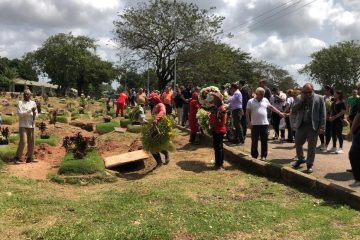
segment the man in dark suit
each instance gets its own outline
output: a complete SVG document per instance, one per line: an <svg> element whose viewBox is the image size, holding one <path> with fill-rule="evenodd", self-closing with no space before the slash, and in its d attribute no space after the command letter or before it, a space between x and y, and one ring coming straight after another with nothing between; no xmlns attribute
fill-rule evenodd
<svg viewBox="0 0 360 240"><path fill-rule="evenodd" d="M296 152L298 160L296 162L293 166L295 168L299 168L305 161L307 165L307 172L312 174L313 170L312 169L315 157L316 147L318 136L318 134L321 134L325 132L326 120L326 109L324 99L323 97L319 95L314 93L314 86L310 83L306 83L303 87L301 95L299 100L293 107L293 111L297 113L296 119L294 124L295 128L297 128L295 144L296 148ZM303 149L303 146L306 141L308 142L308 149L306 162L305 160Z"/></svg>

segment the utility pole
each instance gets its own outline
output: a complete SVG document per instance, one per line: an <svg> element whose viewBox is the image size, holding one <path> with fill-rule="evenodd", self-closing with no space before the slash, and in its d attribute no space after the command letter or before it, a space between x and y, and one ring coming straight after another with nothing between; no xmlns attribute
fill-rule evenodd
<svg viewBox="0 0 360 240"><path fill-rule="evenodd" d="M148 61L147 64L148 62L147 76L147 92L149 93L150 92L149 89L149 59Z"/></svg>
<svg viewBox="0 0 360 240"><path fill-rule="evenodd" d="M177 63L177 20L178 22L176 11L176 0L174 0L175 19L174 24L174 39L175 43L174 54L175 52L174 61L174 93L176 90L177 73L177 71L176 73Z"/></svg>

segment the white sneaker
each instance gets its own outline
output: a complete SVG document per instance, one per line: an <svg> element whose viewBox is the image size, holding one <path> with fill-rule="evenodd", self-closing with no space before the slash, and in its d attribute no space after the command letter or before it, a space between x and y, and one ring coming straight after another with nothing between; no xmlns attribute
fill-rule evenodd
<svg viewBox="0 0 360 240"><path fill-rule="evenodd" d="M339 154L343 154L344 152L342 148L341 148L337 149L338 150L334 153Z"/></svg>
<svg viewBox="0 0 360 240"><path fill-rule="evenodd" d="M334 153L338 150L337 149L336 147L332 147L329 151L328 149L328 152Z"/></svg>
<svg viewBox="0 0 360 240"><path fill-rule="evenodd" d="M320 150L324 148L325 146L326 145L322 144L320 145L316 148L316 149Z"/></svg>
<svg viewBox="0 0 360 240"><path fill-rule="evenodd" d="M327 146L326 145L322 145L320 148L320 151L325 152L327 151Z"/></svg>

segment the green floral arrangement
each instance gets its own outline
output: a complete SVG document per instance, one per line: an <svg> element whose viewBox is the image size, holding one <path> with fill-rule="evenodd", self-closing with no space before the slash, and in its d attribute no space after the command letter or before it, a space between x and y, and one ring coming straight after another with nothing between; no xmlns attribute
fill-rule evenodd
<svg viewBox="0 0 360 240"><path fill-rule="evenodd" d="M175 124L173 120L168 117L164 117L158 121L157 124L153 125L154 119L151 119L148 124L143 127L141 140L143 145L144 150L149 152L154 153L160 152L164 150L173 151L176 149L172 141L175 136Z"/></svg>
<svg viewBox="0 0 360 240"><path fill-rule="evenodd" d="M209 115L208 111L207 111L203 109L199 109L196 115L197 120L200 127L205 133L210 134L211 134L211 132L209 120Z"/></svg>
<svg viewBox="0 0 360 240"><path fill-rule="evenodd" d="M128 119L131 119L132 117L132 108L128 106L126 106L124 110L124 117Z"/></svg>
<svg viewBox="0 0 360 240"><path fill-rule="evenodd" d="M131 122L133 122L137 121L142 113L141 109L140 111L141 106L139 105L135 107L134 107L131 112L129 116L131 120Z"/></svg>

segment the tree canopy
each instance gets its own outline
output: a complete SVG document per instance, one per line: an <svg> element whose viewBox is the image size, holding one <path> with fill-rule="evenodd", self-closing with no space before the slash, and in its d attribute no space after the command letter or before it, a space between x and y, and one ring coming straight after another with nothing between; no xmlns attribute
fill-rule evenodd
<svg viewBox="0 0 360 240"><path fill-rule="evenodd" d="M298 72L309 75L313 81L321 85L328 85L349 93L359 80L360 78L360 46L358 42L352 41L344 41L346 42L341 42L327 48L324 48L311 54L312 61L307 64Z"/></svg>
<svg viewBox="0 0 360 240"><path fill-rule="evenodd" d="M95 89L103 83L107 83L115 78L116 72L111 63L100 59L96 54L96 47L95 40L85 36L73 36L71 33L67 34L61 33L49 37L40 48L33 52L27 54L25 58L32 63L32 66L37 69L39 73L46 75L51 80L50 82L59 86L61 95L65 93L68 88L77 88L79 96L83 93L88 94L90 89Z"/></svg>
<svg viewBox="0 0 360 240"><path fill-rule="evenodd" d="M258 84L258 80L262 79L266 79L270 88L274 87L278 87L283 91L299 87L295 79L291 76L287 70L280 68L280 67L262 60L255 60L252 62L253 70L253 75L251 79L253 79L254 80L250 83L254 86Z"/></svg>
<svg viewBox="0 0 360 240"><path fill-rule="evenodd" d="M200 86L206 84L223 84L238 81L241 79L248 79L252 75L251 58L249 54L238 49L235 49L226 44L213 41L207 41L194 44L188 49L179 55L178 66L178 71L177 71L179 78L182 82L192 81Z"/></svg>
<svg viewBox="0 0 360 240"><path fill-rule="evenodd" d="M152 0L147 3L139 3L137 7L129 8L119 15L119 20L114 22L115 27L114 32L117 41L121 47L125 47L138 52L141 57L153 61L158 79L158 86L161 90L167 84L174 79L175 56L176 52L180 54L196 43L203 42L212 39L215 33L219 32L223 17L212 14L207 10L199 9L195 4L183 2L173 2L166 0Z"/></svg>
<svg viewBox="0 0 360 240"><path fill-rule="evenodd" d="M27 59L9 59L5 57L0 57L0 82L1 86L6 87L8 87L15 78L19 77L23 79L34 81L38 81L38 76L36 72L32 69L30 64L25 60Z"/></svg>

